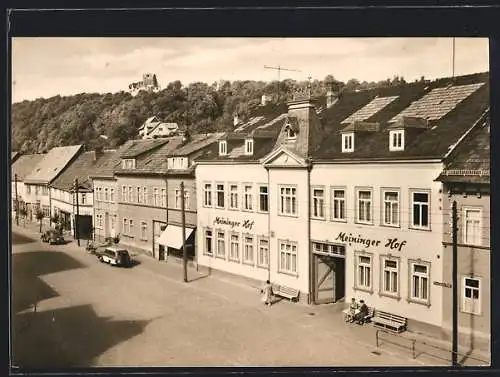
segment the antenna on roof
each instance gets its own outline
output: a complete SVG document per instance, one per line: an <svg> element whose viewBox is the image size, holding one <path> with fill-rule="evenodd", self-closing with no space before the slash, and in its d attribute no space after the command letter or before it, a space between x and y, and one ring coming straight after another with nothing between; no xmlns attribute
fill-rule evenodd
<svg viewBox="0 0 500 377"><path fill-rule="evenodd" d="M278 71L278 90L277 95L278 93L278 98L277 102L279 103L280 99L280 72L283 71L288 71L301 72L300 70L283 68L284 67L279 66L275 67L265 65L264 68L267 69L273 69Z"/></svg>
<svg viewBox="0 0 500 377"><path fill-rule="evenodd" d="M456 77L455 76L455 37L453 37L452 40L452 78Z"/></svg>

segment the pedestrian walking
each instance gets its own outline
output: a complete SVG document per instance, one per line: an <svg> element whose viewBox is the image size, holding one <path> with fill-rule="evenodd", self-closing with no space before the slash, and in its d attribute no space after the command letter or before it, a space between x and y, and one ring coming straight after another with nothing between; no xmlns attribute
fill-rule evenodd
<svg viewBox="0 0 500 377"><path fill-rule="evenodd" d="M264 304L270 306L271 306L272 302L271 303L272 297L272 286L269 280L268 279L261 290L262 295L263 294L262 298L262 302L266 303Z"/></svg>

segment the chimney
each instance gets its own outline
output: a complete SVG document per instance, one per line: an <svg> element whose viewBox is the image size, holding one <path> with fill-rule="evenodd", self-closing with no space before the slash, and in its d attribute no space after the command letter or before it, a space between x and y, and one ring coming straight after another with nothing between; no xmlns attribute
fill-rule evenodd
<svg viewBox="0 0 500 377"><path fill-rule="evenodd" d="M93 160L96 161L102 156L104 148L102 147L104 146L96 146L93 152L94 152Z"/></svg>
<svg viewBox="0 0 500 377"><path fill-rule="evenodd" d="M328 90L326 97L326 104L327 108L329 108L338 101L338 93L333 91L331 88L330 90Z"/></svg>
<svg viewBox="0 0 500 377"><path fill-rule="evenodd" d="M234 116L233 121L233 125L236 126L238 125L239 121L239 117L237 113L235 113Z"/></svg>
<svg viewBox="0 0 500 377"><path fill-rule="evenodd" d="M262 94L261 101L261 105L264 106L267 104L269 99L268 98L265 94L263 96Z"/></svg>

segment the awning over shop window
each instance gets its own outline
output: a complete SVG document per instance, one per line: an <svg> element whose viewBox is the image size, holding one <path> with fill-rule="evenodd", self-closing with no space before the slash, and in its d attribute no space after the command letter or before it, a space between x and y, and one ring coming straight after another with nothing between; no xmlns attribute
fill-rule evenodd
<svg viewBox="0 0 500 377"><path fill-rule="evenodd" d="M182 227L173 225L168 225L159 238L158 243L165 246L177 249L181 249L183 244L182 235ZM186 241L194 230L193 228L186 227Z"/></svg>

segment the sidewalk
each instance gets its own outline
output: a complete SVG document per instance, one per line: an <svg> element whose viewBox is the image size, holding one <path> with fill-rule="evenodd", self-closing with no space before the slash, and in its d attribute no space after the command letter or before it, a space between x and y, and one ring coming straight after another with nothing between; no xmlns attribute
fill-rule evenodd
<svg viewBox="0 0 500 377"><path fill-rule="evenodd" d="M186 287L187 291L194 290L208 296L215 296L252 311L256 310L263 311L274 320L288 323L292 326L300 326L312 331L328 332L334 338L341 338L357 344L368 352L376 354L390 354L408 361L408 365L443 366L451 366L450 343L427 335L408 332L396 336L379 332L380 337L378 348L376 339L377 329L369 324L361 326L354 324L344 323L342 313L343 303L323 305L308 305L281 300L269 308L261 304L259 288L244 280L223 273L219 271L211 271L204 267L197 268L192 266L188 266L188 283L183 283L183 266L181 261L170 259L164 263L145 255L134 253L133 258L141 263L136 272L154 275ZM458 360L462 360L462 355L469 354L469 358L465 360L464 365L490 365L490 354L476 350L470 352L467 346L460 346ZM18 227L14 224L12 229L34 236L39 239L38 225L32 223L30 227ZM75 240L60 249L66 251L82 250L81 259L86 254L84 246L78 248ZM415 340L415 355L412 354L412 340Z"/></svg>

